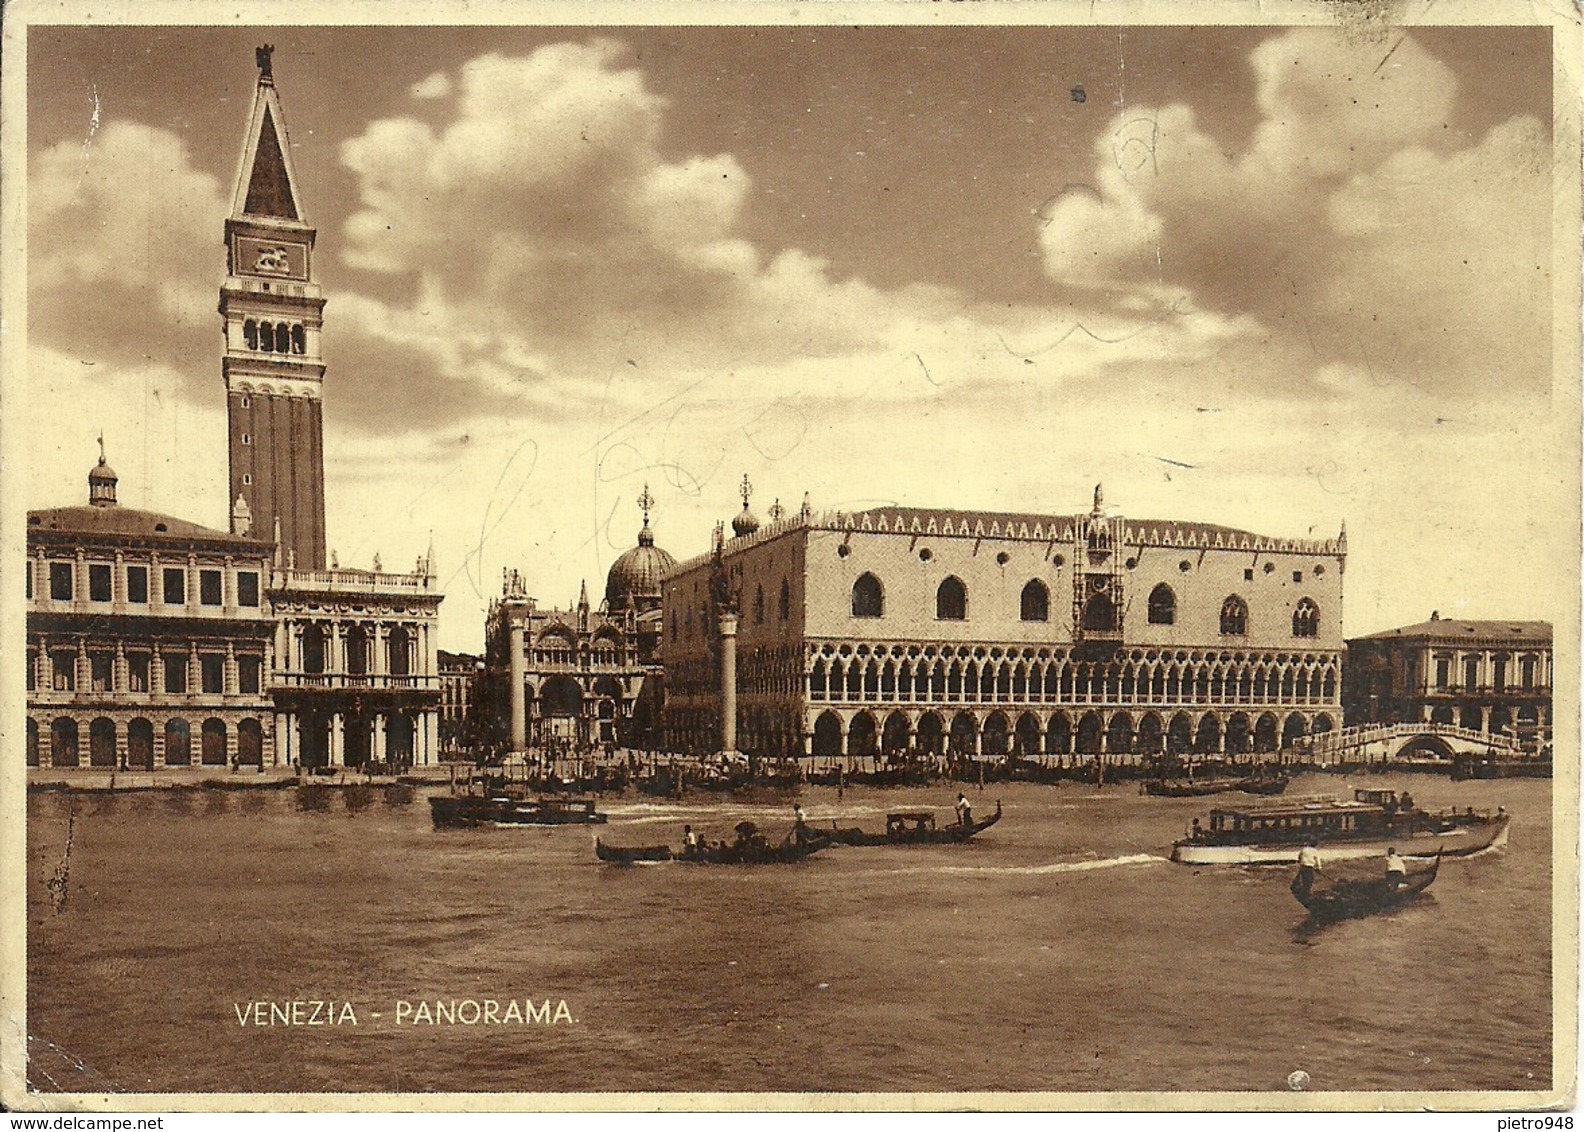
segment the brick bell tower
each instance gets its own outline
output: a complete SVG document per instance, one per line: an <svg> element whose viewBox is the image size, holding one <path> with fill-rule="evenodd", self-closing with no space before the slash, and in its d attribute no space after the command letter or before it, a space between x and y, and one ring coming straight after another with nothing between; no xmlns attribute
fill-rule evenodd
<svg viewBox="0 0 1584 1132"><path fill-rule="evenodd" d="M271 63L272 45L256 49L259 74L241 157L233 204L225 225L227 272L218 301L225 338L222 375L227 390L231 531L269 540L278 527L280 559L306 571L324 569L326 556L322 402L323 364L320 346L324 297L314 275L313 254L316 232L304 216Z"/></svg>

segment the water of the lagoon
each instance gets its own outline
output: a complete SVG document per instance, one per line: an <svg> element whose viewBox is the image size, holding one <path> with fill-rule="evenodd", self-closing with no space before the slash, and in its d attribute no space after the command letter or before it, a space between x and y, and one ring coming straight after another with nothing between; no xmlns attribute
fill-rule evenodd
<svg viewBox="0 0 1584 1132"><path fill-rule="evenodd" d="M1445 865L1429 895L1401 911L1305 933L1286 869L1188 868L1164 860L1171 842L1207 800L1142 798L1133 786L1005 786L971 794L981 815L1001 796L1006 818L970 847L834 849L800 865L745 868L597 864L589 827L434 831L421 793L411 804L303 813L290 790L78 797L68 905L54 915L44 883L62 855L68 798L29 797L28 996L32 1088L93 1091L1048 1090L1282 1090L1297 1069L1315 1090L1543 1090L1551 1085L1551 783L1537 780L1454 784L1441 777L1302 778L1291 791L1340 793L1358 784L1409 787L1423 805L1504 805L1516 816L1507 850ZM610 843L676 842L684 820L720 837L746 816L777 833L789 824L789 801L655 803L632 796L606 801ZM564 999L576 1024L394 1026L398 999ZM950 805L953 788L803 792L811 822L839 815L878 828L887 809ZM239 1026L238 1003L294 1000L350 1001L361 1024L319 1028Z"/></svg>

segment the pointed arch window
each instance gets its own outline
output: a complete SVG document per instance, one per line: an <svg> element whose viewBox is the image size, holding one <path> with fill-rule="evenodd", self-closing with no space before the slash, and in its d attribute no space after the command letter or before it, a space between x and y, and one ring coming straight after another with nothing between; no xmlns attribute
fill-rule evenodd
<svg viewBox="0 0 1584 1132"><path fill-rule="evenodd" d="M938 620L950 620L961 621L966 619L967 595L964 583L954 576L950 576L939 585L936 597L936 616Z"/></svg>
<svg viewBox="0 0 1584 1132"><path fill-rule="evenodd" d="M763 588L761 584L756 586L753 611L755 624L762 624L764 620L765 610L765 602Z"/></svg>
<svg viewBox="0 0 1584 1132"><path fill-rule="evenodd" d="M1049 620L1049 590L1040 579L1031 579L1023 588L1020 599L1020 619L1025 622L1045 622Z"/></svg>
<svg viewBox="0 0 1584 1132"><path fill-rule="evenodd" d="M1224 600L1220 615L1220 631L1221 635L1242 636L1247 634L1248 609L1243 599L1236 595L1230 595Z"/></svg>
<svg viewBox="0 0 1584 1132"><path fill-rule="evenodd" d="M790 610L790 590L788 581L783 579L780 589L778 608L779 618L784 621L789 618Z"/></svg>
<svg viewBox="0 0 1584 1132"><path fill-rule="evenodd" d="M1171 625L1175 623L1175 594L1168 585L1160 583L1152 591L1148 600L1148 624Z"/></svg>
<svg viewBox="0 0 1584 1132"><path fill-rule="evenodd" d="M877 618L883 616L884 595L880 580L871 573L866 572L857 579L852 587L851 602L852 616L856 618Z"/></svg>
<svg viewBox="0 0 1584 1132"><path fill-rule="evenodd" d="M1292 619L1292 633L1293 637L1312 638L1318 636L1319 618L1319 610L1317 605L1311 598L1303 597L1295 608Z"/></svg>

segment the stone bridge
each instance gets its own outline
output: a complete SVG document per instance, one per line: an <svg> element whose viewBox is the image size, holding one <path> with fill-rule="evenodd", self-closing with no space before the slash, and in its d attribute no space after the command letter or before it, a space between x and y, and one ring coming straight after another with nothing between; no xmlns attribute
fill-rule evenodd
<svg viewBox="0 0 1584 1132"><path fill-rule="evenodd" d="M1516 739L1507 735L1467 729L1449 724L1421 722L1417 723L1372 724L1341 729L1312 736L1294 747L1293 751L1322 765L1384 762L1410 755L1450 760L1460 754L1482 756L1493 753L1504 756L1521 756L1525 753Z"/></svg>

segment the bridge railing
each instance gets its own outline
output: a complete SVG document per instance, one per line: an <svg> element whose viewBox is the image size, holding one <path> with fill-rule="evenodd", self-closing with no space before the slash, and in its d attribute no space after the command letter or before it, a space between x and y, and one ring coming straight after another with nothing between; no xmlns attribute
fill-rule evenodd
<svg viewBox="0 0 1584 1132"><path fill-rule="evenodd" d="M1339 756L1361 750L1373 743L1392 743L1399 740L1428 735L1478 746L1508 754L1522 754L1521 744L1513 737L1470 729L1448 724L1418 722L1408 723L1364 725L1332 731L1309 737L1296 748L1321 759L1340 761Z"/></svg>

